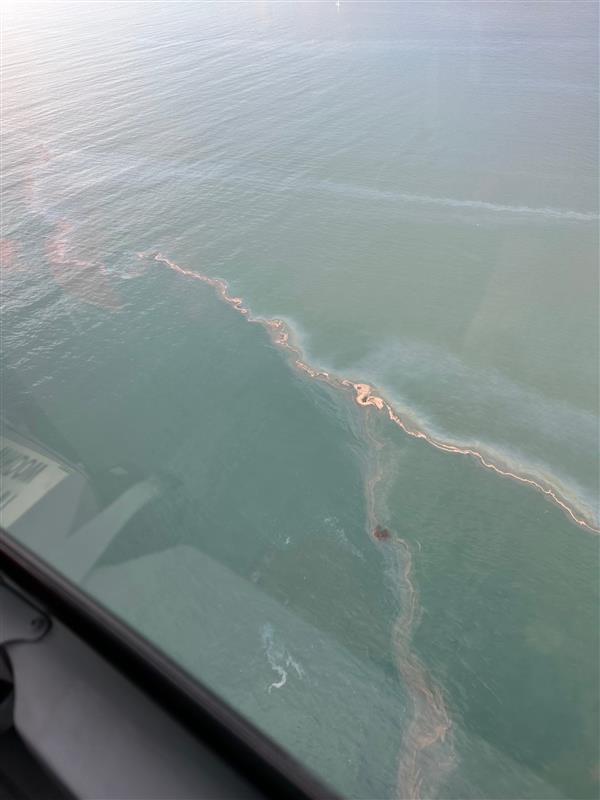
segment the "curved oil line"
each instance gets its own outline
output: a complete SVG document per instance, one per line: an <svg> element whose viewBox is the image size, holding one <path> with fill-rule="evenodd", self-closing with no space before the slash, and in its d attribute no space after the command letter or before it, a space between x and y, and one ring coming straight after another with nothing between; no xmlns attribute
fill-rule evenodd
<svg viewBox="0 0 600 800"><path fill-rule="evenodd" d="M420 800L423 796L434 797L445 775L457 762L451 735L451 722L441 689L432 679L423 663L412 648L413 632L419 623L421 609L416 585L413 579L413 556L409 543L394 532L379 525L376 509L376 487L384 477L384 471L376 456L383 446L370 432L367 419L366 432L374 450L376 467L365 483L368 531L372 539L381 543L382 552L391 562L395 580L393 587L398 594L400 611L392 627L392 649L396 667L410 698L412 709L408 722L404 727L398 759L396 792L398 800Z"/></svg>
<svg viewBox="0 0 600 800"><path fill-rule="evenodd" d="M420 620L420 607L417 588L413 579L413 556L408 542L394 533L390 543L399 580L397 585L401 594L400 612L393 626L392 641L396 667L409 693L412 704L412 714L403 734L397 769L397 790L399 799L420 800L424 793L429 797L434 796L445 775L457 762L451 735L452 724L441 689L432 679L423 663L412 648L412 635Z"/></svg>
<svg viewBox="0 0 600 800"><path fill-rule="evenodd" d="M408 435L414 438L422 439L435 448L444 452L470 456L476 459L484 467L504 477L508 477L527 485L531 486L544 494L563 510L569 519L579 526L595 533L600 533L600 528L596 527L584 518L577 516L571 507L560 496L554 489L547 487L532 479L501 468L497 465L487 460L481 452L470 448L463 448L440 441L422 431L410 430L393 409L391 405L380 396L371 393L371 385L359 383L352 383L346 380L341 380L344 385L352 386L356 392L355 401L361 406L372 406L388 414L389 419L401 428Z"/></svg>
<svg viewBox="0 0 600 800"><path fill-rule="evenodd" d="M295 366L313 378L320 379L337 388L348 388L354 391L354 401L362 407L371 406L382 412L407 435L413 438L420 439L439 450L446 453L468 456L475 459L484 467L503 477L507 477L538 490L560 508L571 521L581 528L600 535L600 529L583 516L579 516L558 491L531 478L505 469L490 461L479 451L471 448L462 448L439 440L423 431L412 429L400 418L391 405L381 395L375 394L371 385L366 383L355 383L347 379L342 379L323 370L314 369L303 361L301 350L290 340L290 333L284 322L279 319L265 319L252 317L248 308L244 306L242 298L231 296L228 291L228 285L224 280L210 277L201 273L182 267L159 252L137 252L138 259L152 259L179 274L202 282L213 287L224 301L233 307L250 322L259 324L267 328L275 344L284 347L293 354Z"/></svg>

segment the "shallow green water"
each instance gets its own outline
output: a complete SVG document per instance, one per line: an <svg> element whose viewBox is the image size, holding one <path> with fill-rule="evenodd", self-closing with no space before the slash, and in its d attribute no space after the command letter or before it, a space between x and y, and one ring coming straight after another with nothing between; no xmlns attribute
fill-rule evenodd
<svg viewBox="0 0 600 800"><path fill-rule="evenodd" d="M57 7L41 16L30 7L4 12L4 173L3 275L6 300L3 334L4 422L86 470L98 509L111 507L122 490L119 474L153 482L153 494L83 573L72 546L85 513L73 513L71 539L56 547L25 514L13 531L139 628L340 790L354 797L595 797L598 791L598 538L588 527L598 526L597 7L554 4L348 4L131 4ZM470 457L441 451L407 435L374 407L358 407L351 389L312 378L294 366L295 356L220 298L214 288L151 258L156 251L189 271L225 280L256 317L285 319L309 364L375 386L412 430L482 455L491 464L552 490L586 528L532 486L499 475ZM373 538L376 524L389 531L389 538Z"/></svg>

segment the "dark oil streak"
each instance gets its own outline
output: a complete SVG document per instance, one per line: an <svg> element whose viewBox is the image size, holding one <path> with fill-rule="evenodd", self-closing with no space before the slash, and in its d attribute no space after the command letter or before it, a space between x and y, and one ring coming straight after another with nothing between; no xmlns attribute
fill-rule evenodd
<svg viewBox="0 0 600 800"><path fill-rule="evenodd" d="M424 665L411 648L413 634L420 621L420 607L417 590L413 577L413 558L409 542L378 523L376 508L376 488L385 475L377 457L384 445L370 432L367 419L367 434L375 454L375 466L365 484L367 511L367 528L375 540L381 544L382 553L391 561L395 588L399 595L400 612L392 627L392 650L397 670L409 695L412 707L410 719L403 732L397 767L397 800L421 800L425 787L427 796L433 796L444 775L454 764L456 760L450 735L451 723L441 689L435 684Z"/></svg>

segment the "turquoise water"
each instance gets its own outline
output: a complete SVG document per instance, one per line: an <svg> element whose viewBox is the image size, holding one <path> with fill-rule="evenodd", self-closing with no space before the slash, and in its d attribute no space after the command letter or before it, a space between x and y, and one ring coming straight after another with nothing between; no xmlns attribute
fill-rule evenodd
<svg viewBox="0 0 600 800"><path fill-rule="evenodd" d="M356 798L590 798L598 795L598 407L597 6L592 3L339 3L120 4L10 7L3 12L3 332L4 422L86 471L98 510L120 501L124 475L153 484L152 495L82 572L74 544L97 550L82 507L72 516L71 537L59 548L24 515L13 531L166 650L339 790ZM370 384L369 406L361 405L353 382Z"/></svg>

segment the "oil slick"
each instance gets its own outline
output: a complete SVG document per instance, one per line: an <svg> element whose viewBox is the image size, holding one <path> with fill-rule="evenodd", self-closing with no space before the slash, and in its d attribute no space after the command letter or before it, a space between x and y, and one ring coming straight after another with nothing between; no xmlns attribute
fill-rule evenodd
<svg viewBox="0 0 600 800"><path fill-rule="evenodd" d="M599 535L600 530L595 521L576 511L572 505L561 495L557 489L526 475L522 475L493 463L489 458L479 451L472 448L463 448L437 439L425 432L408 426L385 398L375 392L371 385L339 378L323 370L315 369L304 362L299 348L291 342L290 332L283 321L279 319L265 319L252 317L248 308L244 306L242 298L231 296L226 282L180 266L159 252L138 252L137 257L142 260L151 259L166 266L173 271L186 277L198 280L214 288L222 299L250 321L264 326L269 332L274 343L288 350L293 356L293 365L313 378L323 380L333 387L350 389L354 394L354 399L357 404L364 407L372 407L382 412L408 436L422 440L438 450L446 453L471 457L484 467L500 476L510 478L535 489L543 494L563 511L567 517L580 528Z"/></svg>
<svg viewBox="0 0 600 800"><path fill-rule="evenodd" d="M414 800L435 796L458 762L453 742L452 724L442 692L413 648L413 638L420 621L421 608L414 573L414 556L410 543L385 524L378 511L376 496L386 475L380 460L385 443L377 439L372 430L376 418L366 415L365 430L370 444L374 465L365 480L366 514L366 535L380 550L397 603L397 615L392 627L392 653L397 671L408 694L409 710L408 720L403 724L397 764L396 797ZM354 403L377 414L382 413L410 437L420 439L444 453L469 456L491 471L537 489L556 504L581 530L600 532L589 520L577 515L573 509L554 489L528 477L504 469L490 461L478 451L443 442L422 431L409 427L384 397L376 393L370 384L350 381L312 367L303 360L299 347L292 342L289 329L282 320L253 317L241 298L231 295L226 282L183 267L158 252L137 254L142 261L152 260L185 277L200 281L214 288L220 297L250 322L264 326L275 344L283 348L291 355L294 366L312 378L324 381L330 386L352 392ZM261 632L265 653L276 678L266 687L269 694L286 686L290 676L303 677L303 669L285 649L275 644L273 630L268 625Z"/></svg>
<svg viewBox="0 0 600 800"><path fill-rule="evenodd" d="M541 492L561 508L568 518L577 525L593 533L600 533L600 529L582 516L578 516L568 503L559 494L556 490L533 479L502 468L491 462L479 451L469 448L463 448L437 440L424 432L409 428L394 410L392 406L380 396L372 393L372 386L362 383L352 383L346 380L341 380L342 384L352 387L355 391L355 401L362 406L374 406L377 410L386 412L390 420L401 428L404 433L414 438L422 439L435 448L443 452L469 456L476 459L482 466L504 477L508 477L532 487Z"/></svg>
<svg viewBox="0 0 600 800"><path fill-rule="evenodd" d="M72 226L67 220L60 220L56 226L54 232L49 238L46 244L46 252L52 273L55 280L66 292L86 303L113 311L119 310L123 307L119 297L111 285L109 274L104 265L98 262L74 258L70 253L70 243Z"/></svg>
<svg viewBox="0 0 600 800"><path fill-rule="evenodd" d="M396 584L399 595L400 613L393 627L393 647L396 666L409 692L412 703L412 713L403 735L398 765L397 798L409 798L413 800L435 796L439 787L457 761L451 735L451 722L441 689L433 680L421 660L411 647L413 634L419 623L421 609L413 576L413 558L409 543L395 534L391 541L391 553L397 578Z"/></svg>
<svg viewBox="0 0 600 800"><path fill-rule="evenodd" d="M411 708L407 722L403 726L397 766L396 797L400 800L420 800L424 797L434 797L456 761L451 732L451 723L441 688L437 685L412 647L413 635L419 624L421 608L414 578L413 557L410 544L391 529L381 524L378 500L379 486L382 496L386 494L385 479L389 472L382 462L384 443L375 436L368 418L365 428L373 456L371 469L365 480L366 526L374 541L380 546L390 579L389 583L397 599L398 614L393 624L391 647L396 668L408 695ZM367 386L362 383L360 391L365 392Z"/></svg>

